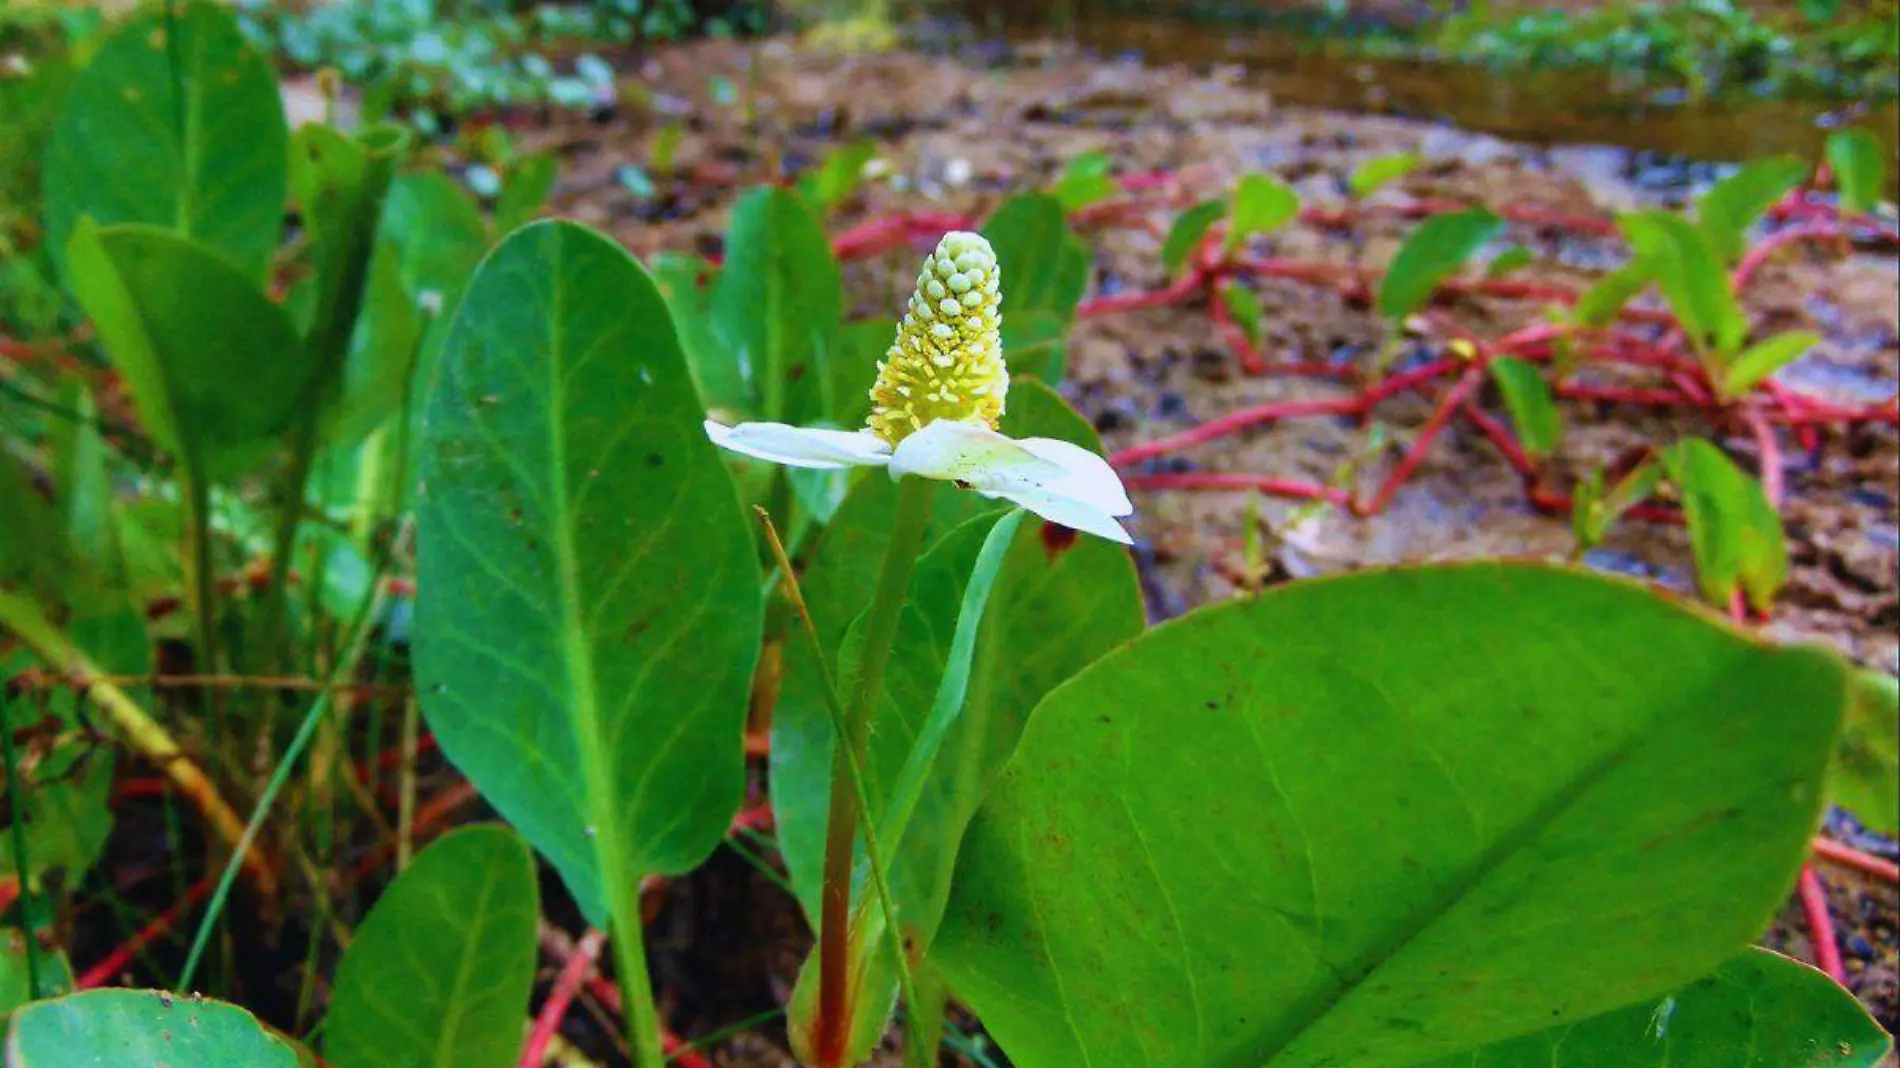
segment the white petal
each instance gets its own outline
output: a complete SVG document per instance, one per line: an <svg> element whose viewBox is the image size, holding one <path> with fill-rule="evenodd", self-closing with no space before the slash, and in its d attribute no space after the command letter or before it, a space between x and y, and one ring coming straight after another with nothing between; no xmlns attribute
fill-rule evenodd
<svg viewBox="0 0 1900 1068"><path fill-rule="evenodd" d="M891 476L911 475L953 481L988 497L1008 500L1054 522L1128 544L1131 539L1112 517L1133 511L1117 477L1104 461L1081 447L1048 439L1016 440L974 423L938 420L905 438L891 455Z"/></svg>
<svg viewBox="0 0 1900 1068"><path fill-rule="evenodd" d="M1040 457L1064 468L1068 475L1057 491L1068 497L1087 502L1111 516L1125 516L1132 513L1133 507L1119 476L1103 457L1088 449L1066 441L1044 438L1017 439L1018 444Z"/></svg>
<svg viewBox="0 0 1900 1068"><path fill-rule="evenodd" d="M1022 491L1000 495L1005 499L1049 521L1086 533L1093 534L1126 545L1133 545L1133 539L1111 515L1084 501L1036 491Z"/></svg>
<svg viewBox="0 0 1900 1068"><path fill-rule="evenodd" d="M704 425L709 438L721 447L753 457L790 466L817 469L835 469L856 466L883 466L891 461L889 445L868 431L849 432L816 428L799 428L780 423L757 422L728 427L707 419Z"/></svg>

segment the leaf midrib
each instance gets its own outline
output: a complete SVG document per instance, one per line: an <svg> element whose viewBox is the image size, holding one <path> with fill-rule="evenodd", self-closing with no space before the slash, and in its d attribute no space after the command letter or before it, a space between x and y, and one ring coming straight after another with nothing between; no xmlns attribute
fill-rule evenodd
<svg viewBox="0 0 1900 1068"><path fill-rule="evenodd" d="M460 1063L453 1055L459 1051L459 1041L466 991L472 979L473 948L479 943L479 939L472 937L466 940L458 960L456 973L445 1010L444 1024L439 1032L432 1063L437 1068L460 1068ZM484 927L495 884L492 870L484 879L468 928L472 932Z"/></svg>

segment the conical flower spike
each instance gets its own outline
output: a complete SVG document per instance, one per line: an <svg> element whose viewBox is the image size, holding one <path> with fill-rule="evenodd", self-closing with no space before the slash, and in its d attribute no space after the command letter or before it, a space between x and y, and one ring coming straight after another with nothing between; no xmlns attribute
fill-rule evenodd
<svg viewBox="0 0 1900 1068"><path fill-rule="evenodd" d="M974 233L954 232L946 236L923 266L903 319L870 393L874 406L868 421L873 432L894 447L916 430L938 420L978 423L994 431L1003 412L1009 379L1002 352L999 270L989 241Z"/></svg>

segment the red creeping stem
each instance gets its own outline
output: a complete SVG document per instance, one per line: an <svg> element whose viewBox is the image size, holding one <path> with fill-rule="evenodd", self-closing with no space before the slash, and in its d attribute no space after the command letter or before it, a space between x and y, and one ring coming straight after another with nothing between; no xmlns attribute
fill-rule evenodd
<svg viewBox="0 0 1900 1068"><path fill-rule="evenodd" d="M214 878L208 875L192 886L182 898L152 920L142 929L76 978L75 989L84 990L102 986L115 980L150 943L169 934L179 921L207 897L212 889Z"/></svg>
<svg viewBox="0 0 1900 1068"><path fill-rule="evenodd" d="M582 986L584 980L597 961L605 941L605 934L601 930L589 928L567 957L533 1026L519 1061L520 1068L541 1068L546 1058L546 1048L560 1028L562 1020Z"/></svg>
<svg viewBox="0 0 1900 1068"><path fill-rule="evenodd" d="M1847 978L1824 886L1811 866L1804 866L1799 881L1799 896L1813 947L1816 966L1845 987Z"/></svg>
<svg viewBox="0 0 1900 1068"><path fill-rule="evenodd" d="M1889 883L1900 884L1900 864L1868 854L1823 837L1816 837L1812 842L1814 854L1819 858L1852 867Z"/></svg>

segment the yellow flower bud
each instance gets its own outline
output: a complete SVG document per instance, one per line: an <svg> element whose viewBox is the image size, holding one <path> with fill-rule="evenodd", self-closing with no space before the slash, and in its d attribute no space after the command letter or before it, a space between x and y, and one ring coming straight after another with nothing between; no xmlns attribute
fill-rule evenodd
<svg viewBox="0 0 1900 1068"><path fill-rule="evenodd" d="M947 233L922 268L905 314L870 393L874 405L867 422L871 430L893 447L913 432L936 420L973 421L994 430L1003 412L1008 379L1000 337L1000 275L994 252L985 238L972 232Z"/></svg>

